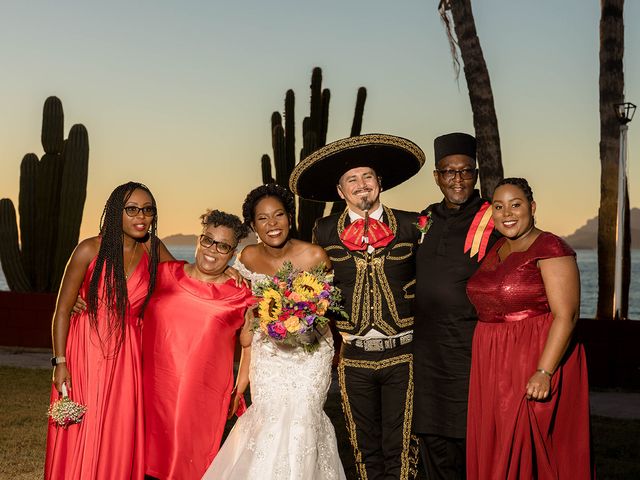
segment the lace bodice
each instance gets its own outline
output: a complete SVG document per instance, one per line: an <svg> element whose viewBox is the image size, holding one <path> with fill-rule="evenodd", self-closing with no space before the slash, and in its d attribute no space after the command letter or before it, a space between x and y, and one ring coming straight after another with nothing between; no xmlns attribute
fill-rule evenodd
<svg viewBox="0 0 640 480"><path fill-rule="evenodd" d="M320 480L346 479L338 454L335 432L329 419L323 410L331 380L331 367L334 350L330 330L320 340L320 347L312 354L299 347L290 347L272 341L260 331L256 331L253 336L249 377L252 404L237 422L204 478L209 479L223 479ZM233 266L247 279L253 282L265 279L267 275L251 272L237 259Z"/></svg>
<svg viewBox="0 0 640 480"><path fill-rule="evenodd" d="M268 275L251 271L237 258L236 258L233 265L232 265L244 278L248 280L252 283L266 279Z"/></svg>

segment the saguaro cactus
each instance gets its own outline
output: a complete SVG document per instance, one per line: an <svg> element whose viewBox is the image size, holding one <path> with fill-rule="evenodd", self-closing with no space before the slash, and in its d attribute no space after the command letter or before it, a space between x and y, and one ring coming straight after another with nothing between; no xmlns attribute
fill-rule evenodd
<svg viewBox="0 0 640 480"><path fill-rule="evenodd" d="M85 127L79 124L71 128L68 139L64 140L64 115L61 101L56 97L48 97L44 104L41 140L45 153L40 160L34 153L26 154L21 163L19 203L20 227L20 244L18 238L15 209L10 199L0 200L0 259L10 289L16 291L57 291L69 256L77 243L86 193L89 151L88 136Z"/></svg>
<svg viewBox="0 0 640 480"><path fill-rule="evenodd" d="M274 112L271 118L274 176L271 169L271 158L266 154L261 157L261 166L263 183L275 182L288 188L289 178L296 163L295 152L295 124L294 120L295 96L293 90L287 90L285 97L284 126L280 112ZM310 115L304 118L302 126L303 144L300 154L300 161L304 161L308 155L326 144L329 111L330 93L329 89L322 89L322 70L317 67L313 69L311 80ZM304 240L311 240L314 222L324 214L325 203L299 199L297 221L292 226L293 234ZM366 90L363 86L358 91L351 136L360 134L366 98ZM345 208L343 204L337 208Z"/></svg>
<svg viewBox="0 0 640 480"><path fill-rule="evenodd" d="M86 194L86 189L88 174L88 163L89 153L88 132L82 124L77 124L71 127L64 149L64 168L62 173L59 206L60 214L57 219L57 233L55 253L53 260L53 285L59 285L67 262L78 241Z"/></svg>
<svg viewBox="0 0 640 480"><path fill-rule="evenodd" d="M13 291L22 292L26 292L30 291L31 287L29 280L26 275L20 257L20 252L18 244L18 234L15 210L13 203L10 199L4 198L0 200L0 260L9 288Z"/></svg>

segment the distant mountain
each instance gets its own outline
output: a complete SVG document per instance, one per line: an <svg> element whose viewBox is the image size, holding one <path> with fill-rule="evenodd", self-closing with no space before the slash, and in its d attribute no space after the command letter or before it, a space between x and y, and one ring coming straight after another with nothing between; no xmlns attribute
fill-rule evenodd
<svg viewBox="0 0 640 480"><path fill-rule="evenodd" d="M197 237L196 235L175 234L162 238L162 240L165 245L180 246L195 245Z"/></svg>
<svg viewBox="0 0 640 480"><path fill-rule="evenodd" d="M588 220L586 224L578 229L572 234L563 238L575 249L597 249L597 240L598 218L595 217ZM632 208L630 213L631 225L631 249L640 249L640 208Z"/></svg>

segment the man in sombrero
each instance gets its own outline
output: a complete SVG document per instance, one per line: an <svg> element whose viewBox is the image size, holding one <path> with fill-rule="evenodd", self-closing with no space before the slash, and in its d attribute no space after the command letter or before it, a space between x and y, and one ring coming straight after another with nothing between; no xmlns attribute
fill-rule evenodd
<svg viewBox="0 0 640 480"><path fill-rule="evenodd" d="M346 310L350 315L348 320L339 319L336 324L343 340L338 371L345 418L359 476L363 479L407 479L416 476L417 448L411 436L413 408L413 374L412 355L413 325L413 303L415 283L415 255L420 234L415 225L417 214L393 209L381 204L379 196L382 188L389 189L400 184L418 172L425 160L424 154L418 146L406 139L389 135L371 134L343 139L329 144L313 153L297 165L291 175L290 186L292 191L303 198L327 202L345 200L347 207L344 211L318 220L314 230L314 241L326 249L333 265L336 285L342 290Z"/></svg>

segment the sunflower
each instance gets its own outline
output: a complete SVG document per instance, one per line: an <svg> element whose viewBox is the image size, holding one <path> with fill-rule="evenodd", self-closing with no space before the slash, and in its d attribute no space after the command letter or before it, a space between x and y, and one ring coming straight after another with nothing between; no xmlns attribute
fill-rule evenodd
<svg viewBox="0 0 640 480"><path fill-rule="evenodd" d="M312 275L306 272L304 272L293 281L293 290L304 300L310 300L317 296L323 289L322 284Z"/></svg>
<svg viewBox="0 0 640 480"><path fill-rule="evenodd" d="M273 321L278 319L278 317L282 311L282 298L280 293L272 288L264 291L262 300L259 303L259 316L262 320Z"/></svg>

